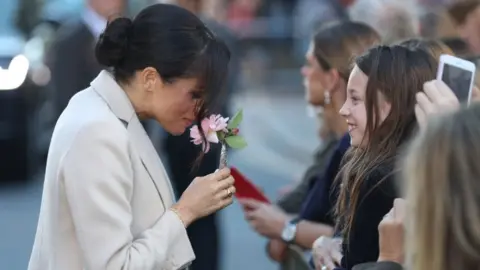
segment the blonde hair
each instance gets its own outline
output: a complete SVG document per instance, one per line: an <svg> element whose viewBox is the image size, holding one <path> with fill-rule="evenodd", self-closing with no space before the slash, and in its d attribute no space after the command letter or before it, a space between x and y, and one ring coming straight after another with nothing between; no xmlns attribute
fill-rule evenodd
<svg viewBox="0 0 480 270"><path fill-rule="evenodd" d="M406 194L408 206L406 249L407 269L412 270L420 270L433 269L438 270L467 269L471 270L480 269L480 130L480 105L473 105L469 108L464 108L455 113L446 115L432 119L428 126L412 143L404 160L403 169L403 179L407 184Z"/></svg>
<svg viewBox="0 0 480 270"><path fill-rule="evenodd" d="M451 55L455 55L452 49L446 45L446 44L439 40L433 39L413 38L400 42L399 45L404 46L410 49L414 50L419 49L417 50L422 50L430 54L435 60L439 61L440 55L445 54Z"/></svg>

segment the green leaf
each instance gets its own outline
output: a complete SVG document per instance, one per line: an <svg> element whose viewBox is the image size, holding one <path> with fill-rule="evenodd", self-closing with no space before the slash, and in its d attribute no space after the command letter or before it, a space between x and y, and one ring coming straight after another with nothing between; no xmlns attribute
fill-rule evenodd
<svg viewBox="0 0 480 270"><path fill-rule="evenodd" d="M247 146L247 144L244 138L240 136L229 136L225 138L225 140L228 146L229 146L232 148L239 149L243 148Z"/></svg>
<svg viewBox="0 0 480 270"><path fill-rule="evenodd" d="M237 128L243 119L243 111L241 108L232 118L229 122L227 126L228 130L229 129Z"/></svg>
<svg viewBox="0 0 480 270"><path fill-rule="evenodd" d="M225 138L225 133L222 131L217 131L217 136L219 140L219 141L223 141Z"/></svg>

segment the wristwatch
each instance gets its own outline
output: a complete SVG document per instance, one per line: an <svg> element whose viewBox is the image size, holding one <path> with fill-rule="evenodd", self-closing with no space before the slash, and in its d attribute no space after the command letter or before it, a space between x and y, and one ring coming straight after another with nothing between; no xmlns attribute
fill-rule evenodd
<svg viewBox="0 0 480 270"><path fill-rule="evenodd" d="M297 229L297 225L298 223L301 219L298 217L292 219L291 220L286 222L282 232L281 235L282 240L289 244L293 242L294 241Z"/></svg>

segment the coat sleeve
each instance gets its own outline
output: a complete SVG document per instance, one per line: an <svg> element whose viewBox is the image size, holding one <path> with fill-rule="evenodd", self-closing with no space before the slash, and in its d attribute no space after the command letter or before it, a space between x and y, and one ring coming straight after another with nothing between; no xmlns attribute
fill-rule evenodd
<svg viewBox="0 0 480 270"><path fill-rule="evenodd" d="M132 165L129 155L129 144L128 135L125 130L111 124L99 123L84 128L77 134L71 147L62 159L60 171L73 221L84 261L85 268L93 270L128 270L179 269L187 265L195 258L185 229L181 221L176 214L168 210L158 219L154 225L135 238L132 234L130 228L132 221L132 211L130 203L133 186L133 172Z"/></svg>

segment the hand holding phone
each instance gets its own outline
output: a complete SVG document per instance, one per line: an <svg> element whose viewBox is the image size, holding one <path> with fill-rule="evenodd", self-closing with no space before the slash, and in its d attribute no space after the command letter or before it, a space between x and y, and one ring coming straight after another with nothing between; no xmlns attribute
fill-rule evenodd
<svg viewBox="0 0 480 270"><path fill-rule="evenodd" d="M472 95L472 90L474 83L476 68L474 63L451 55L444 54L440 56L439 64L437 72L437 80L443 81L453 92L457 97L460 102L465 102L470 103Z"/></svg>
<svg viewBox="0 0 480 270"><path fill-rule="evenodd" d="M438 80L433 80L425 83L424 82L423 91L417 93L416 96L415 115L418 123L421 128L423 128L426 126L427 120L430 116L448 112L455 110L459 107L459 100L449 87L442 81Z"/></svg>

